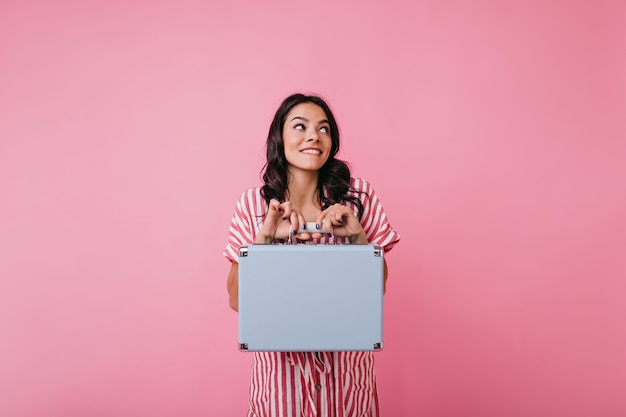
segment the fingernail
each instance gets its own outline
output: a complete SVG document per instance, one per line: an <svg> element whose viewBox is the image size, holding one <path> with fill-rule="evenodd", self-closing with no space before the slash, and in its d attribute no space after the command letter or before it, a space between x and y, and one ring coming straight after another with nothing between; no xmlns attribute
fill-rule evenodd
<svg viewBox="0 0 626 417"><path fill-rule="evenodd" d="M318 229L319 230L321 226L320 225L319 223L316 223L316 229Z"/></svg>
<svg viewBox="0 0 626 417"><path fill-rule="evenodd" d="M306 230L306 224L303 224L302 226L302 230Z"/></svg>
<svg viewBox="0 0 626 417"><path fill-rule="evenodd" d="M332 233L328 232L327 235L327 237L330 237L328 238L332 237Z"/></svg>
<svg viewBox="0 0 626 417"><path fill-rule="evenodd" d="M296 235L298 231L297 229L294 229L293 232L294 235Z"/></svg>

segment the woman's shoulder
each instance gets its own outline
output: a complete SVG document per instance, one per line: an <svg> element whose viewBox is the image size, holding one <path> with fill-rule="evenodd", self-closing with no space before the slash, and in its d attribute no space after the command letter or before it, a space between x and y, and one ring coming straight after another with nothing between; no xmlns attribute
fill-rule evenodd
<svg viewBox="0 0 626 417"><path fill-rule="evenodd" d="M359 193L369 193L372 191L372 187L370 183L366 180L362 178L356 177L351 177L350 180L350 188L355 191Z"/></svg>
<svg viewBox="0 0 626 417"><path fill-rule="evenodd" d="M263 187L251 187L253 188L248 188L243 191L241 195L243 197L247 197L252 196L262 198L261 192L262 188Z"/></svg>
<svg viewBox="0 0 626 417"><path fill-rule="evenodd" d="M252 187L244 190L241 194L238 204L246 208L250 211L255 211L262 210L264 206L265 202L261 192L262 187Z"/></svg>

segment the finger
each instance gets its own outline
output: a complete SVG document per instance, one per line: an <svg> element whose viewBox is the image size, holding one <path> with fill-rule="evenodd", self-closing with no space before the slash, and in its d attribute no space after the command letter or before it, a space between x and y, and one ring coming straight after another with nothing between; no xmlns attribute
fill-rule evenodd
<svg viewBox="0 0 626 417"><path fill-rule="evenodd" d="M264 239L275 239L276 230L279 220L279 214L278 210L280 203L275 199L271 199L268 205L268 210L262 224L261 229L259 232L260 237Z"/></svg>
<svg viewBox="0 0 626 417"><path fill-rule="evenodd" d="M280 205L282 212L283 216L283 220L289 219L292 213L292 206L290 202L288 201L281 203Z"/></svg>
<svg viewBox="0 0 626 417"><path fill-rule="evenodd" d="M343 216L341 212L337 210L331 210L327 213L326 220L330 223L335 226L340 225L343 223Z"/></svg>
<svg viewBox="0 0 626 417"><path fill-rule="evenodd" d="M306 241L310 240L313 237L311 233L306 232L302 232L298 234L297 234L296 238L299 240Z"/></svg>
<svg viewBox="0 0 626 417"><path fill-rule="evenodd" d="M307 223L307 231L311 233L311 237L315 239L317 239L321 238L324 234L323 226L324 214L322 211L315 220L315 222L311 222Z"/></svg>
<svg viewBox="0 0 626 417"><path fill-rule="evenodd" d="M325 212L327 211L323 211L322 210L316 219L316 224L320 226L320 230L322 229L322 225L326 215Z"/></svg>
<svg viewBox="0 0 626 417"><path fill-rule="evenodd" d="M334 224L338 218L339 217L337 217L340 212L342 206L338 204L334 204L328 208L325 212L325 214L326 218L330 219Z"/></svg>
<svg viewBox="0 0 626 417"><path fill-rule="evenodd" d="M307 231L306 225L306 221L303 216L300 212L297 212L297 215L300 227L300 230L305 231Z"/></svg>
<svg viewBox="0 0 626 417"><path fill-rule="evenodd" d="M335 220L340 223L342 223L345 212L346 207L345 206L337 205L337 206L333 213L334 215Z"/></svg>
<svg viewBox="0 0 626 417"><path fill-rule="evenodd" d="M324 234L323 228L322 224L318 221L317 221L313 224L315 224L315 228L308 231L311 233L311 237L315 239L317 239L321 238ZM307 226L307 230L311 227Z"/></svg>
<svg viewBox="0 0 626 417"><path fill-rule="evenodd" d="M334 236L335 230L334 232L334 227L330 219L328 219L325 224L324 229L328 238L332 238Z"/></svg>
<svg viewBox="0 0 626 417"><path fill-rule="evenodd" d="M311 224L307 224L307 223L303 215L299 212L297 213L300 226L299 232L297 236L298 240L310 240L312 237L313 232L316 230Z"/></svg>
<svg viewBox="0 0 626 417"><path fill-rule="evenodd" d="M333 235L334 231L330 215L323 218L322 227L327 236L327 237L331 237Z"/></svg>
<svg viewBox="0 0 626 417"><path fill-rule="evenodd" d="M314 239L319 239L323 237L324 235L323 233L319 232L314 232L310 234L310 237Z"/></svg>
<svg viewBox="0 0 626 417"><path fill-rule="evenodd" d="M290 219L291 232L295 235L299 232L300 222L298 217L298 213L292 210L289 217Z"/></svg>
<svg viewBox="0 0 626 417"><path fill-rule="evenodd" d="M268 206L268 214L270 213L275 214L275 213L280 211L280 203L279 201L275 199L271 199Z"/></svg>

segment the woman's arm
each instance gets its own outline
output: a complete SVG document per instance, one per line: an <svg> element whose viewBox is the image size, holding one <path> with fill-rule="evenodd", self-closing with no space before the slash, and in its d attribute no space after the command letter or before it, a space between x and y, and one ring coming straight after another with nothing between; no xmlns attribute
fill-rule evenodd
<svg viewBox="0 0 626 417"><path fill-rule="evenodd" d="M227 287L229 294L229 300L230 306L233 310L238 311L238 262L232 262L230 271L228 277L227 283ZM385 269L386 272L386 266Z"/></svg>

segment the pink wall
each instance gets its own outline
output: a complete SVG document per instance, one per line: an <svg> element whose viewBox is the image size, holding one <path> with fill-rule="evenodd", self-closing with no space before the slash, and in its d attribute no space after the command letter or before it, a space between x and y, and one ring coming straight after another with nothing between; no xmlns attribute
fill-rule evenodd
<svg viewBox="0 0 626 417"><path fill-rule="evenodd" d="M236 314L228 309L225 281L229 265L220 254L235 201L244 188L258 184L266 132L275 108L288 93L304 90L327 96L341 124L344 141L342 156L353 163L354 173L372 181L403 241L388 257L391 273L386 300L386 346L376 358L384 417L626 416L626 130L626 10L624 2L381 1L369 2L265 2L133 1L4 1L0 6L0 413L7 417L242 416L246 408L250 356L236 351Z"/></svg>

